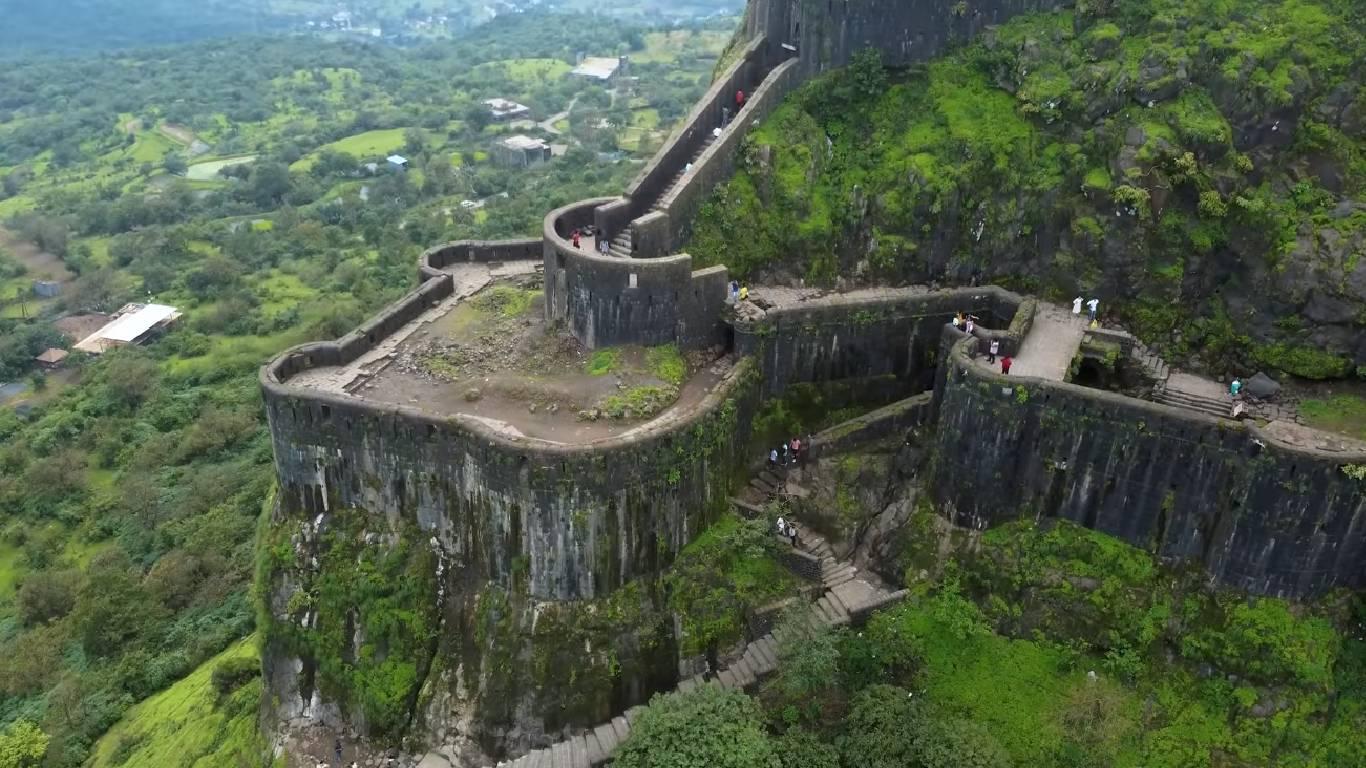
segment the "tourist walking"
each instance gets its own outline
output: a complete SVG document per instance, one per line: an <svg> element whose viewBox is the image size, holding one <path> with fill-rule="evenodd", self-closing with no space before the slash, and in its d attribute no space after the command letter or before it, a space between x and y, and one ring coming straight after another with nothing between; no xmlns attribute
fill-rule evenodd
<svg viewBox="0 0 1366 768"><path fill-rule="evenodd" d="M993 338L990 342L988 349L988 361L991 365L995 363L999 350L999 340Z"/></svg>
<svg viewBox="0 0 1366 768"><path fill-rule="evenodd" d="M794 464L801 458L802 442L800 437L794 437L791 442L794 459Z"/></svg>
<svg viewBox="0 0 1366 768"><path fill-rule="evenodd" d="M975 316L968 315L965 322L965 327L964 329L967 334L972 335L975 328Z"/></svg>
<svg viewBox="0 0 1366 768"><path fill-rule="evenodd" d="M1008 355L1005 356L1000 359L1001 371L1003 375L1009 375L1010 370L1013 363L1013 358Z"/></svg>
<svg viewBox="0 0 1366 768"><path fill-rule="evenodd" d="M1230 384L1230 396L1237 399L1243 386L1242 382L1238 378L1234 378Z"/></svg>
<svg viewBox="0 0 1366 768"><path fill-rule="evenodd" d="M788 533L787 529L788 525L784 517L780 515L777 519L776 522L777 533L784 538L788 537Z"/></svg>
<svg viewBox="0 0 1366 768"><path fill-rule="evenodd" d="M778 453L776 449L772 449L769 454L768 464L770 468L776 467L778 462Z"/></svg>
<svg viewBox="0 0 1366 768"><path fill-rule="evenodd" d="M955 328L959 330L963 329L966 321L964 315L961 311L956 313L953 322Z"/></svg>
<svg viewBox="0 0 1366 768"><path fill-rule="evenodd" d="M1089 312L1089 316L1088 321L1092 323L1096 322L1098 311L1098 306L1099 302L1098 298L1093 298L1086 302Z"/></svg>
<svg viewBox="0 0 1366 768"><path fill-rule="evenodd" d="M737 114L743 107L746 102L746 95L742 89L737 91L735 97Z"/></svg>
<svg viewBox="0 0 1366 768"><path fill-rule="evenodd" d="M746 285L742 285L739 290L739 301L747 301L749 297L749 290Z"/></svg>
<svg viewBox="0 0 1366 768"><path fill-rule="evenodd" d="M1083 296L1076 296L1073 301L1073 307L1072 311L1074 315L1080 315L1083 302Z"/></svg>
<svg viewBox="0 0 1366 768"><path fill-rule="evenodd" d="M574 229L571 234L572 246L576 249L580 248L581 241L581 237L580 230Z"/></svg>

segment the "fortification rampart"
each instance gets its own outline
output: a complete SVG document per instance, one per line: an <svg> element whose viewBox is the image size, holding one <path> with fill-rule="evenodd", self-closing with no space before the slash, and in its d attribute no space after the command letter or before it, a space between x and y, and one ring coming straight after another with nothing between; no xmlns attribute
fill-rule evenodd
<svg viewBox="0 0 1366 768"><path fill-rule="evenodd" d="M1260 594L1303 598L1336 587L1366 587L1366 485L1343 472L1344 465L1366 463L1366 455L1331 453L1281 444L1251 423L1229 421L1062 382L1002 375L970 359L978 341L964 338L953 347L944 382L935 393L939 403L934 464L929 479L940 506L957 524L982 528L1019 517L1060 517L1115 536L1171 559L1200 562L1219 583Z"/></svg>
<svg viewBox="0 0 1366 768"><path fill-rule="evenodd" d="M921 288L870 290L802 302L769 310L760 318L735 322L735 344L738 353L760 359L764 397L780 396L790 384L833 381L849 378L893 375L906 381L906 395L931 389L940 352L943 327L959 311L978 315L984 324L1003 328L1010 327L1025 299L1001 288L984 287L931 291ZM1006 350L1014 349L1005 332ZM996 333L982 328L983 335Z"/></svg>
<svg viewBox="0 0 1366 768"><path fill-rule="evenodd" d="M592 200L551 211L544 220L544 258L547 320L565 324L572 335L590 348L624 344L654 345L676 343L685 348L704 347L721 342L723 335L721 316L726 296L727 272L723 266L694 271L690 255L682 254L656 259L623 259L573 247L569 234L591 222L594 210L603 200Z"/></svg>
<svg viewBox="0 0 1366 768"><path fill-rule="evenodd" d="M445 243L428 249L419 258L419 280L438 278L445 274L442 270L453 265L463 263L485 263L541 259L543 251L543 240L535 238L498 241L458 241Z"/></svg>

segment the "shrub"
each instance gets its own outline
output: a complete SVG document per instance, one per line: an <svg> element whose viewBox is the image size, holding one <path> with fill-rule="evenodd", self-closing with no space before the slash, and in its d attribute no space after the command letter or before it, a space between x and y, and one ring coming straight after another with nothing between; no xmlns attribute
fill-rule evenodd
<svg viewBox="0 0 1366 768"><path fill-rule="evenodd" d="M256 658L248 656L231 658L225 660L216 665L212 671L211 676L212 685L219 694L226 695L261 674L260 664Z"/></svg>
<svg viewBox="0 0 1366 768"><path fill-rule="evenodd" d="M778 764L773 745L763 729L760 711L752 700L743 693L725 690L713 685L705 685L684 694L657 695L634 723L630 735L620 748L613 761L614 768L777 768Z"/></svg>

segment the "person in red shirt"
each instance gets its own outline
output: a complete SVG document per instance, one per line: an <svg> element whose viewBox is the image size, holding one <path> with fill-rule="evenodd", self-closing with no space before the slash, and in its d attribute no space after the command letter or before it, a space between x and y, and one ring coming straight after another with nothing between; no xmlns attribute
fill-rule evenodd
<svg viewBox="0 0 1366 768"><path fill-rule="evenodd" d="M1001 358L1000 362L1001 364L1001 372L1007 376L1013 363L1013 358L1008 355Z"/></svg>
<svg viewBox="0 0 1366 768"><path fill-rule="evenodd" d="M743 90L737 90L735 98L736 104L736 109L737 113L744 106L746 99L745 94Z"/></svg>
<svg viewBox="0 0 1366 768"><path fill-rule="evenodd" d="M581 237L579 229L574 229L571 236L572 242L573 247L576 249L580 248L580 241Z"/></svg>

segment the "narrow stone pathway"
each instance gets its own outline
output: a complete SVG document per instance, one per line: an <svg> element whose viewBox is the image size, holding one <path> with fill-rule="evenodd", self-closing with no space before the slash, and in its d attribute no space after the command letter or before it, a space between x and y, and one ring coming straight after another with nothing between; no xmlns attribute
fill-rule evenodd
<svg viewBox="0 0 1366 768"><path fill-rule="evenodd" d="M877 610L903 600L907 590L888 590L877 577L858 568L848 560L837 560L827 540L807 526L793 520L798 532L798 549L820 559L823 594L805 609L806 626L815 629L847 626ZM622 742L629 736L633 724L644 706L636 706L604 723L550 747L534 750L516 759L497 763L498 768L595 768L608 762ZM725 689L737 690L752 687L779 667L778 647L786 638L782 626L747 644L740 658L713 675L699 674L680 681L676 690L684 693L703 685L718 685ZM778 474L764 469L755 478L774 493L781 493ZM752 516L763 509L742 499L732 499L732 504L742 516Z"/></svg>
<svg viewBox="0 0 1366 768"><path fill-rule="evenodd" d="M1073 315L1068 309L1039 302L1033 320L1033 324L1014 358L1010 374L1063 381L1066 377L1083 338L1086 328L1086 315Z"/></svg>

